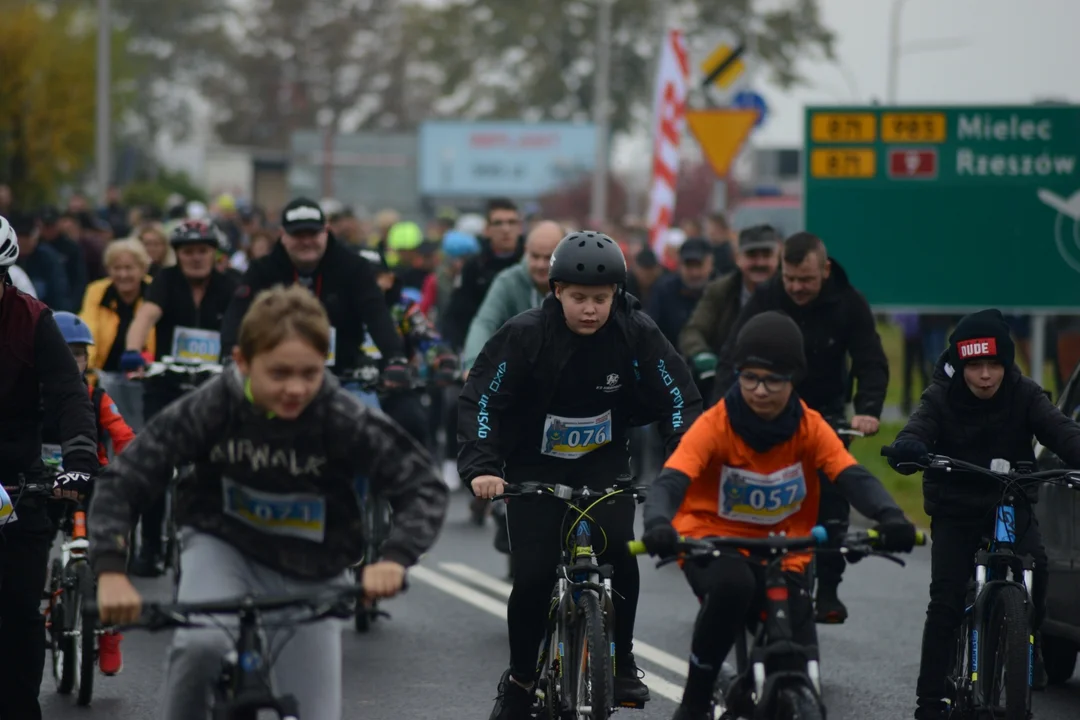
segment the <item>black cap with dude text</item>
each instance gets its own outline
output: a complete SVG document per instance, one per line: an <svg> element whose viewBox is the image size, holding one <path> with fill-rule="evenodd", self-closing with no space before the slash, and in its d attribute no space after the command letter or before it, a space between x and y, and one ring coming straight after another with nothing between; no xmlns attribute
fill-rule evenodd
<svg viewBox="0 0 1080 720"><path fill-rule="evenodd" d="M320 231L326 228L326 218L319 204L312 200L305 198L297 198L286 205L282 212L281 224L284 231L290 234L303 231Z"/></svg>
<svg viewBox="0 0 1080 720"><path fill-rule="evenodd" d="M949 360L954 367L961 367L968 362L982 360L995 360L1008 369L1012 366L1015 358L1015 346L1010 334L1010 329L1001 312L996 309L987 309L964 316L958 323L949 340Z"/></svg>

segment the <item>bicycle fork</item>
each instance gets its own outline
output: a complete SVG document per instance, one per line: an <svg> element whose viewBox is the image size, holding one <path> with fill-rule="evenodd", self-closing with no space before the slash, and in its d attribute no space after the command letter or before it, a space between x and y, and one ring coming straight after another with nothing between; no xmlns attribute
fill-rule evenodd
<svg viewBox="0 0 1080 720"><path fill-rule="evenodd" d="M766 604L765 635L772 641L793 641L789 599L790 589L782 573L768 573L766 580ZM766 676L766 668L763 654L760 651L753 653L752 674L756 698L764 698ZM807 660L806 673L816 693L820 695L821 691L820 664L815 657Z"/></svg>

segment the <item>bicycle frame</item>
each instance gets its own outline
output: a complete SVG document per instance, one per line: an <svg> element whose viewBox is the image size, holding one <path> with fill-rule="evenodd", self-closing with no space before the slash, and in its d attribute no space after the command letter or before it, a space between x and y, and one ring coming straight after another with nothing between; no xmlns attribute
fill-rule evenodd
<svg viewBox="0 0 1080 720"><path fill-rule="evenodd" d="M296 717L299 712L298 702L293 695L275 697L268 678L269 667L265 661L258 623L258 610L247 606L239 611L239 631L235 646L224 658L222 674L215 689L213 720L228 720L239 717L255 717L259 710L273 710L282 718Z"/></svg>
<svg viewBox="0 0 1080 720"><path fill-rule="evenodd" d="M957 688L957 702L965 707L969 701L975 710L994 707L993 691L995 682L994 649L987 652L983 645L990 619L990 611L995 594L1004 586L1020 586L1027 598L1025 619L1030 629L1032 613L1034 560L1030 555L1018 556L1013 549L1016 539L1014 498L1010 495L996 508L994 537L988 548L980 548L975 555L974 599L965 610L965 621L960 630L957 646L959 669L965 672L963 685ZM1033 635L1029 633L1028 680L1027 708L1030 712L1030 688L1033 677ZM1007 579L1010 572L1013 579Z"/></svg>

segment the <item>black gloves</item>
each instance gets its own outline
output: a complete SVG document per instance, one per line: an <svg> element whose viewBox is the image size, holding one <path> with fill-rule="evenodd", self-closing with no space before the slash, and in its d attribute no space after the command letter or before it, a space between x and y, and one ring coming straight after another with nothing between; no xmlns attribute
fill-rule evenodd
<svg viewBox="0 0 1080 720"><path fill-rule="evenodd" d="M884 552L903 553L911 552L915 545L916 537L916 527L901 514L894 511L882 519L874 529L879 535L878 545Z"/></svg>
<svg viewBox="0 0 1080 720"><path fill-rule="evenodd" d="M892 455L887 459L890 466L899 473L909 475L919 470L911 465L925 466L929 464L929 449L926 444L918 440L896 440L892 445ZM908 465L905 467L899 467L901 463Z"/></svg>
<svg viewBox="0 0 1080 720"><path fill-rule="evenodd" d="M381 375L383 383L388 389L411 389L413 377L411 367L406 359L398 357L389 359Z"/></svg>
<svg viewBox="0 0 1080 720"><path fill-rule="evenodd" d="M667 557L673 555L677 552L677 545L679 541L678 533L669 521L655 520L646 529L642 537L642 541L651 556Z"/></svg>

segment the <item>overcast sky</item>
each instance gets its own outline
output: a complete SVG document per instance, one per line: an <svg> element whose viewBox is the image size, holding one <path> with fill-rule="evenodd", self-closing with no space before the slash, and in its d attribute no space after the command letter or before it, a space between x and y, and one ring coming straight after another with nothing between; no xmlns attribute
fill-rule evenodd
<svg viewBox="0 0 1080 720"><path fill-rule="evenodd" d="M944 38L963 40L963 45L954 49L904 54L899 61L898 103L958 104L1029 103L1035 99L1053 97L1080 103L1080 0L901 0L901 44ZM812 85L786 91L764 83L760 89L770 107L770 118L753 140L759 147L802 144L802 108L809 104L865 103L874 97L885 100L891 9L895 0L819 0L826 24L837 34L837 63L803 63L803 68Z"/></svg>

